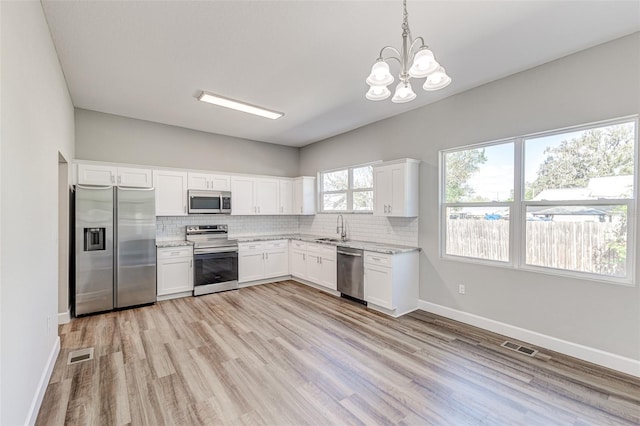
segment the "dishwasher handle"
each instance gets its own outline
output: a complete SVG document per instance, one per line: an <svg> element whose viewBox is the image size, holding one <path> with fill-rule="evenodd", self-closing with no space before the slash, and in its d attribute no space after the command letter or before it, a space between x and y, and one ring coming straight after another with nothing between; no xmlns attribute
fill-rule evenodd
<svg viewBox="0 0 640 426"><path fill-rule="evenodd" d="M362 257L362 254L355 253L351 253L338 250L337 249L337 253L340 254L356 257Z"/></svg>

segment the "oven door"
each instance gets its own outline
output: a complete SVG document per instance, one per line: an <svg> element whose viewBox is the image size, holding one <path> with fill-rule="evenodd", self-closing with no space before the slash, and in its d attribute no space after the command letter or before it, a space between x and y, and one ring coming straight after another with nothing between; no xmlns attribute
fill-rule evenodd
<svg viewBox="0 0 640 426"><path fill-rule="evenodd" d="M198 253L197 249L194 255L194 295L199 295L234 289L238 288L238 250L208 253Z"/></svg>
<svg viewBox="0 0 640 426"><path fill-rule="evenodd" d="M222 198L220 193L204 191L189 191L189 213L221 213L222 205Z"/></svg>

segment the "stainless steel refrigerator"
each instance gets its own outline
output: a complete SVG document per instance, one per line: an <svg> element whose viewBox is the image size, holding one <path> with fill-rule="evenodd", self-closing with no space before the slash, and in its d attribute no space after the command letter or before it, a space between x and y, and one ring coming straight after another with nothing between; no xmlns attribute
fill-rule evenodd
<svg viewBox="0 0 640 426"><path fill-rule="evenodd" d="M75 316L152 303L156 302L156 241L155 190L149 188L91 187L76 185L75 198L75 274L74 311Z"/></svg>

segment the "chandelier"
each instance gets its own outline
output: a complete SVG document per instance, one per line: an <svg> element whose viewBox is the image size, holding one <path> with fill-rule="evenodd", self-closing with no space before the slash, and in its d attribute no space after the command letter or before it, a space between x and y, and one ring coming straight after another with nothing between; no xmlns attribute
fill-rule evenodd
<svg viewBox="0 0 640 426"><path fill-rule="evenodd" d="M386 46L381 49L378 59L371 69L371 73L366 81L370 87L366 95L367 99L377 101L387 99L391 94L387 86L393 83L394 79L390 72L388 60L394 59L398 61L400 65L399 83L391 100L395 103L403 103L411 101L417 97L411 86L410 78L427 78L422 88L427 91L432 91L441 89L451 84L451 79L446 73L445 69L436 61L433 53L424 42L423 37L412 38L408 22L408 16L406 4L406 0L403 0L403 13L402 36L403 40L401 52L392 46ZM390 56L385 57L384 54L387 50L391 52Z"/></svg>

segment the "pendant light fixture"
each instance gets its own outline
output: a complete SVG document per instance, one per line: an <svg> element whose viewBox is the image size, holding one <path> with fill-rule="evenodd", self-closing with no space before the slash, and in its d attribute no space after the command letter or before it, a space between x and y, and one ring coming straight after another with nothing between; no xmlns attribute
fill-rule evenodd
<svg viewBox="0 0 640 426"><path fill-rule="evenodd" d="M387 99L391 94L388 87L394 80L387 61L393 59L399 62L400 66L399 83L391 100L395 103L403 103L411 101L417 97L411 86L410 78L426 78L423 89L427 91L432 91L441 89L451 84L451 79L446 73L445 69L436 61L433 53L424 42L423 37L412 38L409 27L406 0L403 0L402 49L401 51L391 46L383 47L376 62L373 66L370 74L366 81L370 87L366 95L367 99L377 101ZM391 52L390 56L383 56L386 50Z"/></svg>

